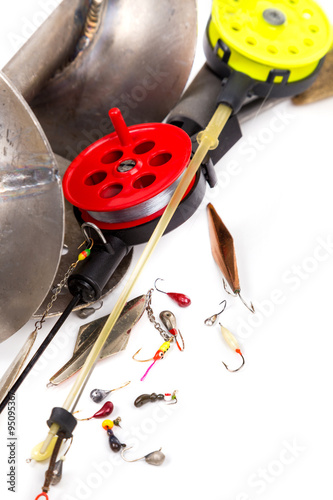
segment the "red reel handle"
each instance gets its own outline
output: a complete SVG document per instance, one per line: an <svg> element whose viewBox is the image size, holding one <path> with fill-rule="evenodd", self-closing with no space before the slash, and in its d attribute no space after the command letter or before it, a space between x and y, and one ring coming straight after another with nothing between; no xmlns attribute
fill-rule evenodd
<svg viewBox="0 0 333 500"><path fill-rule="evenodd" d="M132 139L127 126L124 120L120 110L117 108L112 108L109 112L109 116L111 120L117 134L122 145L123 146L127 146L132 144Z"/></svg>

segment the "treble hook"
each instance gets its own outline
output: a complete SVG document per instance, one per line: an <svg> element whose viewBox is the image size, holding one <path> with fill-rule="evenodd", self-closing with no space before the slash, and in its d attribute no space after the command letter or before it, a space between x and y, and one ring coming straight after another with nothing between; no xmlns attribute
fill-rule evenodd
<svg viewBox="0 0 333 500"><path fill-rule="evenodd" d="M225 292L234 297L238 296L242 302L247 308L251 313L255 313L255 309L252 302L250 302L250 305L247 304L243 298L240 293L240 290L237 290L233 293L227 290L226 285L225 279L223 277L223 285Z"/></svg>
<svg viewBox="0 0 333 500"><path fill-rule="evenodd" d="M222 360L222 362L226 369L230 372L236 372L241 369L244 364L245 364L245 360L241 351L237 340L234 336L227 328L223 327L221 323L219 323L221 330L223 336L228 345L238 354L242 357L242 363L237 369L231 370Z"/></svg>
<svg viewBox="0 0 333 500"><path fill-rule="evenodd" d="M226 300L224 300L219 303L220 306L223 302L224 304L224 305L221 311L213 315L205 320L204 323L207 326L212 326L214 325L216 321L218 316L223 313L225 309L227 304Z"/></svg>
<svg viewBox="0 0 333 500"><path fill-rule="evenodd" d="M121 452L121 456L125 462L135 462L143 459L149 464L157 466L161 465L164 461L165 460L165 456L161 451L162 448L156 451L150 453L142 457L133 460L129 460L124 457L124 452L127 450L131 449L133 447L125 447Z"/></svg>

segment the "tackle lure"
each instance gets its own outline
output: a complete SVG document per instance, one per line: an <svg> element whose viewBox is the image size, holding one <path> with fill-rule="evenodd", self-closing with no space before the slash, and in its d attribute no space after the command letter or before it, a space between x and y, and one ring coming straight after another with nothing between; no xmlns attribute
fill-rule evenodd
<svg viewBox="0 0 333 500"><path fill-rule="evenodd" d="M177 399L176 395L177 391L176 390L172 393L158 394L154 393L150 394L143 394L139 396L135 399L134 404L136 407L140 407L148 403L148 402L163 401L168 401L167 405L168 404L175 404L177 403Z"/></svg>
<svg viewBox="0 0 333 500"><path fill-rule="evenodd" d="M126 457L125 459L124 453L128 450L132 448L133 447L130 447L126 448L121 451L121 455L124 461L129 462L135 462L144 459L148 464L157 466L162 465L165 459L165 455L161 452L161 448L158 450L150 453L142 457L136 459L130 460L129 461Z"/></svg>
<svg viewBox="0 0 333 500"><path fill-rule="evenodd" d="M110 420L104 420L102 424L102 427L106 430L109 437L109 442L111 450L115 452L119 452L122 447L125 448L126 444L120 442L118 438L114 435L112 428L116 425L119 426L119 420L112 421Z"/></svg>
<svg viewBox="0 0 333 500"><path fill-rule="evenodd" d="M165 292L156 287L156 282L159 280L163 281L163 279L161 278L157 278L154 283L154 286L156 290L167 295L167 296L175 302L181 307L187 307L191 305L191 299L186 295L181 293L171 292Z"/></svg>
<svg viewBox="0 0 333 500"><path fill-rule="evenodd" d="M223 285L227 294L238 296L240 299L250 312L255 313L253 303L247 304L241 295L241 289L239 279L234 243L233 238L213 206L210 202L207 206L207 210L209 230L212 254L214 259L221 271L225 279L223 279ZM225 280L227 281L233 293L233 294L228 291L225 284Z"/></svg>
<svg viewBox="0 0 333 500"><path fill-rule="evenodd" d="M171 344L172 338L171 341L167 341L162 344L153 357L145 360L140 360L136 359L136 355L140 352L141 348L132 356L132 359L139 362L146 362L153 361L144 374L141 378L140 380L143 381L151 369L157 361L164 358L165 354L169 349Z"/></svg>
<svg viewBox="0 0 333 500"><path fill-rule="evenodd" d="M99 403L100 402L107 396L111 393L124 387L131 383L130 382L130 380L123 385L122 386L115 389L107 390L97 389L93 389L90 393L90 397L95 403Z"/></svg>
<svg viewBox="0 0 333 500"><path fill-rule="evenodd" d="M166 310L160 313L160 318L162 322L168 331L172 336L174 339L179 350L182 351L185 349L185 345L184 340L180 331L177 327L175 315L170 311ZM179 336L182 342L182 348L180 345L177 338Z"/></svg>
<svg viewBox="0 0 333 500"><path fill-rule="evenodd" d="M83 419L76 419L79 421L83 421L90 420L96 418L103 418L110 415L112 412L114 408L114 406L112 402L107 400L101 408L90 417ZM120 417L117 418L120 419ZM79 412L74 412L77 413Z"/></svg>
<svg viewBox="0 0 333 500"><path fill-rule="evenodd" d="M147 299L146 306L147 315L149 320L154 326L164 340L167 341L175 340L179 350L184 350L185 346L184 340L180 331L177 326L175 315L171 311L165 310L160 313L160 318L163 324L168 332L164 330L159 322L155 318L151 303L152 301L152 294L154 290L150 289L146 295ZM178 341L178 335L182 343L182 348Z"/></svg>
<svg viewBox="0 0 333 500"><path fill-rule="evenodd" d="M227 370L231 372L235 372L241 369L244 364L245 364L245 360L241 351L239 344L237 340L231 332L220 323L219 322L220 326L222 335L226 342L229 346L232 349L238 354L241 356L242 360L242 364L236 369L232 370L222 361L222 362Z"/></svg>

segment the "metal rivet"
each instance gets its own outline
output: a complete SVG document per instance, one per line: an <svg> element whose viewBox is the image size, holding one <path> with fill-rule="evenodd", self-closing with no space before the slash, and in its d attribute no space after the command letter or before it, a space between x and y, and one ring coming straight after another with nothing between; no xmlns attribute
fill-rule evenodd
<svg viewBox="0 0 333 500"><path fill-rule="evenodd" d="M285 14L281 11L275 8L268 8L263 12L263 16L266 22L274 26L278 26L282 25L286 22L286 18Z"/></svg>

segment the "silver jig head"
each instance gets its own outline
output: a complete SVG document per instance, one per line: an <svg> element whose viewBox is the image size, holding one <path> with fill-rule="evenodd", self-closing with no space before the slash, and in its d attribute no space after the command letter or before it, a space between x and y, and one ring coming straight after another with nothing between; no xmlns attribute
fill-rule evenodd
<svg viewBox="0 0 333 500"><path fill-rule="evenodd" d="M172 335L176 342L177 346L180 351L183 351L185 348L185 343L182 335L180 331L177 326L176 321L175 315L170 311L169 310L165 310L161 312L159 316L163 324L171 335ZM178 342L177 338L178 334L180 338L182 343L182 347Z"/></svg>
<svg viewBox="0 0 333 500"><path fill-rule="evenodd" d="M133 460L129 460L124 457L124 452L127 450L131 449L133 447L127 447L121 451L121 455L124 461L129 462L135 462L144 459L148 464L158 466L162 465L165 459L165 455L161 452L162 447L158 450L150 453L142 457Z"/></svg>
<svg viewBox="0 0 333 500"><path fill-rule="evenodd" d="M95 403L99 403L104 399L111 393L124 387L131 383L130 382L130 380L123 385L117 388L109 390L95 389L93 389L90 393L90 397Z"/></svg>
<svg viewBox="0 0 333 500"><path fill-rule="evenodd" d="M223 313L225 309L227 304L226 300L224 300L218 305L224 304L223 307L219 313L214 314L210 317L205 320L204 323L207 326L213 326L216 322L217 319L219 315Z"/></svg>
<svg viewBox="0 0 333 500"><path fill-rule="evenodd" d="M163 311L159 315L162 322L168 331L172 330L173 329L177 329L176 319L174 315L171 311L167 310Z"/></svg>

